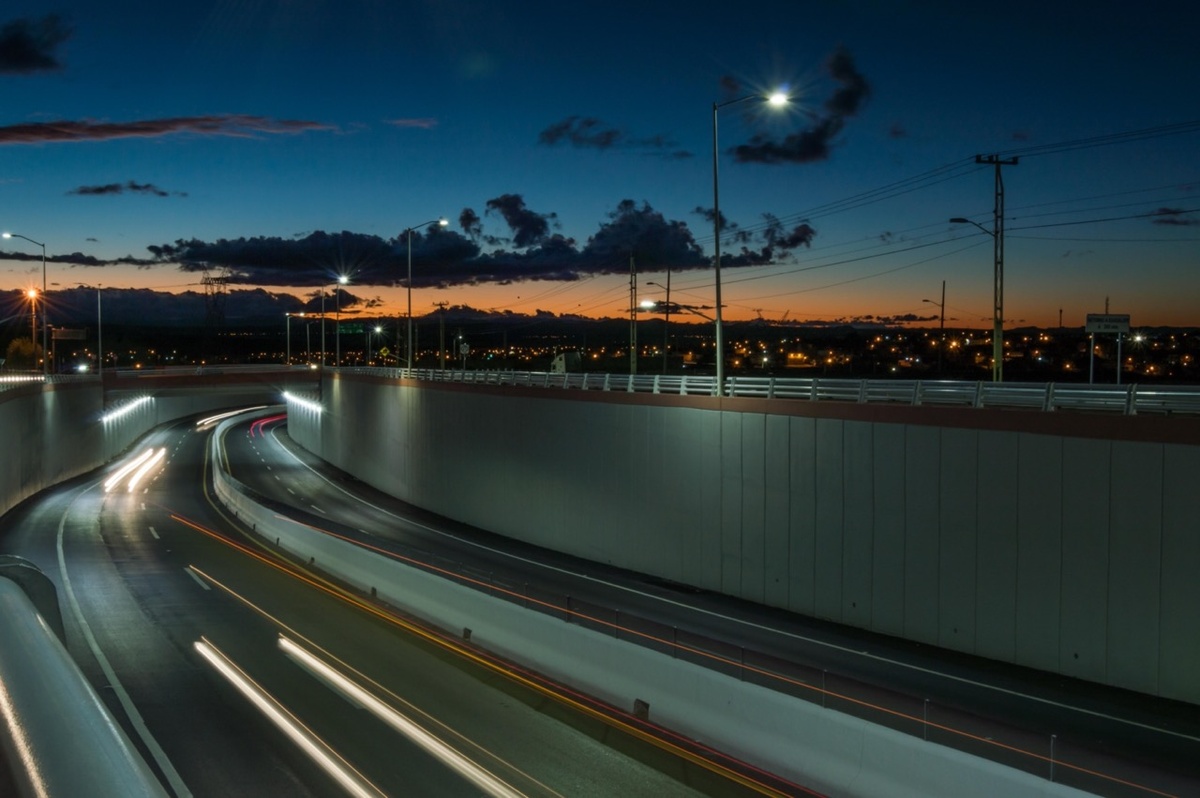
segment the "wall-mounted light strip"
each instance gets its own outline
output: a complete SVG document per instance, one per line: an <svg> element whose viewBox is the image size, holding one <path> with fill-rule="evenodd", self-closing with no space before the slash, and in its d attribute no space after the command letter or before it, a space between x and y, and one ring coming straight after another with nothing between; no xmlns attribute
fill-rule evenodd
<svg viewBox="0 0 1200 798"><path fill-rule="evenodd" d="M141 406L152 401L153 397L147 396L143 396L109 412L100 419L106 423L121 418Z"/></svg>
<svg viewBox="0 0 1200 798"><path fill-rule="evenodd" d="M306 409L319 414L324 411L320 404L285 391L282 395L288 403L294 403Z"/></svg>

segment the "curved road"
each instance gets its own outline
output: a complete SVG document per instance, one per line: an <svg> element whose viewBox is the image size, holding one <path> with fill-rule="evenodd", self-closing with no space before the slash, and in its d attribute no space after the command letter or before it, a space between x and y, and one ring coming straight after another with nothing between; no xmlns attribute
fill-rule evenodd
<svg viewBox="0 0 1200 798"><path fill-rule="evenodd" d="M290 507L289 515L349 537L363 534L399 554L536 596L569 596L582 607L615 609L621 619L645 618L654 629L683 629L705 642L701 647L728 654L719 665L744 678L747 673L726 661L748 661L746 652L759 652L764 667L828 689L827 705L901 728L1046 776L1053 764L1056 779L1106 796L1200 795L1200 720L1194 707L962 655L821 622L539 549L435 516L376 491L299 448L286 435L285 416L276 415L228 434L226 444L232 475L269 500ZM914 723L863 706L860 701L906 714ZM814 692L783 683L782 687L821 702ZM927 712L932 727L921 728Z"/></svg>
<svg viewBox="0 0 1200 798"><path fill-rule="evenodd" d="M210 430L179 422L157 430L135 448L164 449L163 460L130 492L127 478L107 492L103 482L130 458L40 494L0 519L0 551L29 558L57 583L71 653L173 796L491 795L560 796L663 796L772 794L769 789L700 762L694 754L633 734L620 718L602 718L488 666L487 662L325 582L296 564L279 562L242 531L212 498L206 475ZM239 476L247 471L249 451L231 445L229 459Z"/></svg>

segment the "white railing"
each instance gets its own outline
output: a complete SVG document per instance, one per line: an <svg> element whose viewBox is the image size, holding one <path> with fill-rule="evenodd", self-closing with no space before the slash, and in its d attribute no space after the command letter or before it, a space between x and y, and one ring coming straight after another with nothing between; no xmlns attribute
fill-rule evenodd
<svg viewBox="0 0 1200 798"><path fill-rule="evenodd" d="M1200 414L1200 386L1094 385L1070 383L1000 383L942 380L897 380L755 376L731 376L726 378L727 397L949 406L1016 409L1094 411L1127 414ZM422 380L507 386L687 395L716 395L716 379L708 375L635 375L587 372L565 373L512 371L355 368L338 370L342 373L359 373Z"/></svg>

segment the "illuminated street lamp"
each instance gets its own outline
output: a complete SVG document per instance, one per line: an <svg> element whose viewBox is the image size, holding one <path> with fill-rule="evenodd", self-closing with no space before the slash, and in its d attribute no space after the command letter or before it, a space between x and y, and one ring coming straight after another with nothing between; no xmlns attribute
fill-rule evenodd
<svg viewBox="0 0 1200 798"><path fill-rule="evenodd" d="M789 98L786 93L778 91L766 97L758 94L748 95L721 103L713 102L712 107L712 138L713 142L712 159L714 206L713 210L714 238L715 321L716 351L716 395L724 396L724 338L722 318L721 273L720 241L721 237L721 219L719 207L718 148L718 112L721 108L750 100L762 100L777 108L788 104Z"/></svg>
<svg viewBox="0 0 1200 798"><path fill-rule="evenodd" d="M321 286L321 366L324 367L326 363L326 348L325 335L326 329L325 318L325 300L326 286ZM338 290L339 286L348 283L348 277L343 275L338 277L338 281L327 286ZM339 314L337 318L340 318L340 295L338 299Z"/></svg>
<svg viewBox="0 0 1200 798"><path fill-rule="evenodd" d="M3 232L0 236L6 239L19 238L41 247L42 253L42 264L43 282L42 293L43 355L44 374L48 374L49 368L49 362L46 356L47 350L47 330L48 324L46 306L47 287L46 282L46 253L45 244L23 235L10 232ZM35 340L30 343L36 345Z"/></svg>
<svg viewBox="0 0 1200 798"><path fill-rule="evenodd" d="M445 218L437 218L409 228L405 231L407 242L407 314L406 355L407 368L412 369L414 364L413 353L412 281L412 236L413 232L427 226L436 224L440 227L446 227L449 223Z"/></svg>

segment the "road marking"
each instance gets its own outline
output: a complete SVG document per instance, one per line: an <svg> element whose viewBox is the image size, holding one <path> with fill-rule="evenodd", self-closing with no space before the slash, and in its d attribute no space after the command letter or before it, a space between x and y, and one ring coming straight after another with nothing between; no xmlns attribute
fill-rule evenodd
<svg viewBox="0 0 1200 798"><path fill-rule="evenodd" d="M146 506L144 502L143 501L140 505L141 510L146 510Z"/></svg>
<svg viewBox="0 0 1200 798"><path fill-rule="evenodd" d="M100 647L84 615L67 572L64 550L64 533L67 514L75 500L73 500L59 522L56 546L61 582L69 604L85 639L104 675L134 728L178 798L191 798L192 794L151 732Z"/></svg>
<svg viewBox="0 0 1200 798"><path fill-rule="evenodd" d="M211 591L211 587L198 576L189 566L183 569L189 576L206 591Z"/></svg>
<svg viewBox="0 0 1200 798"><path fill-rule="evenodd" d="M149 529L150 534L156 539L160 539L160 537L156 530L153 526L150 526Z"/></svg>
<svg viewBox="0 0 1200 798"><path fill-rule="evenodd" d="M289 487L287 489L290 494L295 495L295 491Z"/></svg>
<svg viewBox="0 0 1200 798"><path fill-rule="evenodd" d="M319 513L325 514L323 510L322 511L319 507L310 504L310 507L315 511Z"/></svg>

